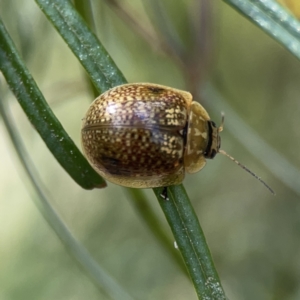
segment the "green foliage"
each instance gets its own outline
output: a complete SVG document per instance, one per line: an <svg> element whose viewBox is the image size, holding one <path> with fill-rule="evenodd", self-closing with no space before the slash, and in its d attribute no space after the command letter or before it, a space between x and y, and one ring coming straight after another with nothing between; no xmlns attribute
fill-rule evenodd
<svg viewBox="0 0 300 300"><path fill-rule="evenodd" d="M289 51L299 59L300 59L300 22L280 5L276 1L272 0L263 1L261 0L223 0L231 5L263 30L280 43Z"/></svg>
<svg viewBox="0 0 300 300"><path fill-rule="evenodd" d="M126 82L120 68L130 81L152 81L189 90L215 114L223 108L228 115L228 133L224 143L226 147L249 149L260 163L256 167L266 166L258 171L275 176L299 196L297 178L300 171L278 152L282 151L295 161L299 155L293 155L291 136L298 137L297 125L283 128L297 112L288 104L288 119L283 119L279 88L283 79L271 76L283 73L271 49L286 54L269 40L263 44L258 42L267 38L251 31L253 27L229 8L221 5L224 18L216 18L221 22L226 21L221 33L219 66L212 68L214 39L212 30L214 14L209 1L181 1L171 4L166 1L145 1L144 6L138 1L74 1L77 12L69 0L35 0L48 19L47 23L28 3L29 10L16 23L10 23L8 17L18 12L12 1L0 0L7 9L7 15L1 15L8 30L0 23L0 69L27 116L58 162L79 185L86 189L103 186L104 182L88 164L76 146L79 128L80 118L75 119L90 88L83 87L81 78L82 66L97 93ZM131 299L130 293L136 299L191 299L194 295L180 261L179 250L184 261L199 299L225 299L225 295L197 216L201 218L207 232L227 296L231 299L267 299L266 294L278 296L282 299L297 293L294 281L299 271L295 268L290 272L289 261L279 262L274 247L282 239L281 231L286 233L283 220L294 220L290 228L298 228L296 209L292 218L289 210L276 200L282 222L278 222L273 204L269 208L265 189L260 193L250 178L237 175L237 185L229 166L221 167L218 159L199 174L187 178L186 189L193 199L198 199L193 208L183 186L168 187L169 201L160 198L161 189L153 189L176 241L179 251L175 249L159 210L150 203L141 191L127 190L139 215L161 246L155 255L156 248L142 226L136 224L135 216L123 201L124 192L114 186L89 193L78 187L51 162L43 150L27 132L31 132L15 106L13 115L22 126L21 130L14 126L6 104L7 99L12 107L11 96L1 88L1 115L26 171L35 192L31 194L42 214L68 250L79 263L100 290L101 297L112 299ZM225 0L232 6L275 39L299 59L300 47L299 22L274 1ZM59 289L53 276L45 281L54 286L48 291L40 285L25 295L31 299L99 299L99 292L76 272L71 261L65 268L63 258L60 265L66 285ZM250 229L257 209L260 218L253 221L259 230L250 232L268 240L269 233L265 228L266 221L274 219L273 226L278 235L264 245L265 260L256 259L257 238L246 238L242 231L244 227ZM67 82L62 80L68 75L71 82L71 99L81 98L79 103L46 103L47 91L42 93L35 82L42 86L44 81L63 81L63 89L50 88L54 97L66 98ZM9 278L4 285L3 297L16 300L25 296L15 287L9 288ZM262 141L255 131L248 128L245 120L264 135L271 143L283 146L277 150ZM50 238L49 249L42 258L43 262L56 255L56 240ZM52 268L48 264L39 272L32 264L24 269L37 271L37 277L46 278L44 274ZM275 91L271 98L262 94L262 88L255 90L259 83ZM265 281L269 278L280 281L280 291ZM48 187L44 188L33 164L37 165ZM277 199L282 200L284 187L276 184ZM297 87L293 87L285 97L292 100L297 93ZM284 197L297 207L293 194L285 192ZM18 130L23 137L33 159L28 158ZM216 87L231 100L231 107L216 91ZM288 272L290 277L289 285L278 279ZM275 128L268 131L267 125L262 132L263 119ZM31 13L34 17L33 30L28 30ZM49 200L47 189L60 201ZM71 225L71 231L65 226L60 215ZM199 85L206 78L211 78L209 85ZM281 249L288 252L285 259L297 258L285 249ZM39 226L33 226L33 236L39 232ZM81 238L75 239L70 232L74 230ZM240 224L228 221L241 217ZM78 289L75 298L71 296L73 289ZM39 260L35 255L30 259L33 263ZM282 66L290 66L288 57ZM49 76L53 67L56 78ZM280 72L273 72L270 67L277 67ZM87 250L79 240L83 241L91 251ZM241 94L244 100L234 101ZM76 282L86 282L81 288ZM290 238L296 248L296 239ZM113 280L107 273L115 274ZM63 39L59 39L54 27ZM127 290L122 290L117 281ZM235 109L241 117L237 119ZM21 258L27 256L20 251ZM2 268L11 270L9 265ZM247 275L243 274L244 265Z"/></svg>
<svg viewBox="0 0 300 300"><path fill-rule="evenodd" d="M0 51L0 68L8 84L18 100L28 118L40 135L50 150L57 160L66 170L74 180L84 188L89 189L96 187L104 187L105 183L89 165L78 149L65 131L56 117L53 113L19 55L3 24L0 19L0 37L2 41Z"/></svg>

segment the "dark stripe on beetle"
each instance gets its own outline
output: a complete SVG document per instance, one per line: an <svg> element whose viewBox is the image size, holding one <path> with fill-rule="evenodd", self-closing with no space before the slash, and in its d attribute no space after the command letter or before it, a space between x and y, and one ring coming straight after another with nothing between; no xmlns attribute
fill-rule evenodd
<svg viewBox="0 0 300 300"><path fill-rule="evenodd" d="M157 87L148 87L146 88L152 92L152 93L156 94L160 94L164 92L165 90L165 89Z"/></svg>
<svg viewBox="0 0 300 300"><path fill-rule="evenodd" d="M204 153L205 158L211 158L211 157L210 153L212 149L211 150L213 138L212 136L213 132L212 125L213 127L212 122L213 121L207 121L208 125L208 143Z"/></svg>
<svg viewBox="0 0 300 300"><path fill-rule="evenodd" d="M180 130L179 133L182 137L183 139L183 144L185 148L187 144L187 134L188 126L188 122L186 122L186 124L184 128L182 129L184 130Z"/></svg>

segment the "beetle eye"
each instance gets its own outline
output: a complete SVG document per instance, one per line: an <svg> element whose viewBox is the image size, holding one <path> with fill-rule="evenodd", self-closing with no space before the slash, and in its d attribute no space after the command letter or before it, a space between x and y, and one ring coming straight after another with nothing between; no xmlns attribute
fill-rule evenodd
<svg viewBox="0 0 300 300"><path fill-rule="evenodd" d="M208 141L206 149L204 153L204 157L209 159L213 159L218 152L219 148L220 141L219 132L218 128L217 128L215 123L213 121L209 120L208 123Z"/></svg>
<svg viewBox="0 0 300 300"><path fill-rule="evenodd" d="M211 160L212 159L216 156L217 152L215 149L212 149L210 155Z"/></svg>
<svg viewBox="0 0 300 300"><path fill-rule="evenodd" d="M209 149L208 150L204 152L204 156L209 159L213 159L216 155L218 153L215 149L211 148Z"/></svg>

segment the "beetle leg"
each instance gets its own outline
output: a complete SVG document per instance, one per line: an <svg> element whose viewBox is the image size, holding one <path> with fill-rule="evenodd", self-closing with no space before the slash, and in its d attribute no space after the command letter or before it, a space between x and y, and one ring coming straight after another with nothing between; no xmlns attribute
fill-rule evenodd
<svg viewBox="0 0 300 300"><path fill-rule="evenodd" d="M167 187L163 187L163 188L160 195L163 199L168 201L169 200Z"/></svg>

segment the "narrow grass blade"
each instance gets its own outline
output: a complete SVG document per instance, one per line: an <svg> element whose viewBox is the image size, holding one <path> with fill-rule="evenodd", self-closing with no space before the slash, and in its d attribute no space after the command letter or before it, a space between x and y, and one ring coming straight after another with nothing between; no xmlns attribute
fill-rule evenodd
<svg viewBox="0 0 300 300"><path fill-rule="evenodd" d="M300 60L300 22L295 18L277 2L274 0L222 0L230 5L240 12L258 26L280 43L288 50Z"/></svg>
<svg viewBox="0 0 300 300"><path fill-rule="evenodd" d="M95 283L100 290L106 294L112 299L119 300L133 300L133 298L127 294L112 277L108 275L94 259L87 250L72 234L52 206L47 196L44 192L37 172L23 144L23 143L7 107L2 99L0 99L0 114L2 117L12 143L23 168L26 174L25 178L28 178L30 184L33 188L33 198L37 207L50 226L61 240L68 251L77 261L79 264Z"/></svg>
<svg viewBox="0 0 300 300"><path fill-rule="evenodd" d="M0 19L0 38L1 42L0 53L0 68L11 90L12 90L28 118L46 144L49 149L61 165L77 183L86 189L91 189L95 187L102 187L106 186L105 182L90 166L51 110L34 80L19 55L14 44Z"/></svg>
<svg viewBox="0 0 300 300"><path fill-rule="evenodd" d="M184 264L182 259L179 254L178 250L175 249L173 243L170 239L169 235L167 235L161 223L154 212L151 208L147 202L147 199L145 199L145 195L143 194L142 190L138 189L127 188L126 191L130 197L132 203L136 209L139 215L143 220L148 227L153 233L154 235L169 255L170 257L177 265L181 270L183 272L188 276L187 270Z"/></svg>
<svg viewBox="0 0 300 300"><path fill-rule="evenodd" d="M50 1L46 0L35 0L50 21L65 41L87 72L96 88L101 93L117 85L127 83L123 75L98 39L91 31L88 27L85 22L76 10L68 0L54 0Z"/></svg>
<svg viewBox="0 0 300 300"><path fill-rule="evenodd" d="M173 200L165 203L160 196L160 189L154 189L155 193L168 220L183 257L189 273L195 286L199 299L226 299L216 272L203 235L196 216L185 192L181 186L169 188L170 196ZM35 0L53 24L85 68L92 80L98 90L102 92L112 87L126 82L123 76L95 36L90 31L69 1L65 0L54 0L50 2L43 0Z"/></svg>
<svg viewBox="0 0 300 300"><path fill-rule="evenodd" d="M196 215L183 186L181 185L168 187L168 194L169 200L163 199L161 195L162 188L153 189L156 195L174 235L175 241L182 255L195 288L199 299L206 299L225 300L226 298L217 273L204 235Z"/></svg>

